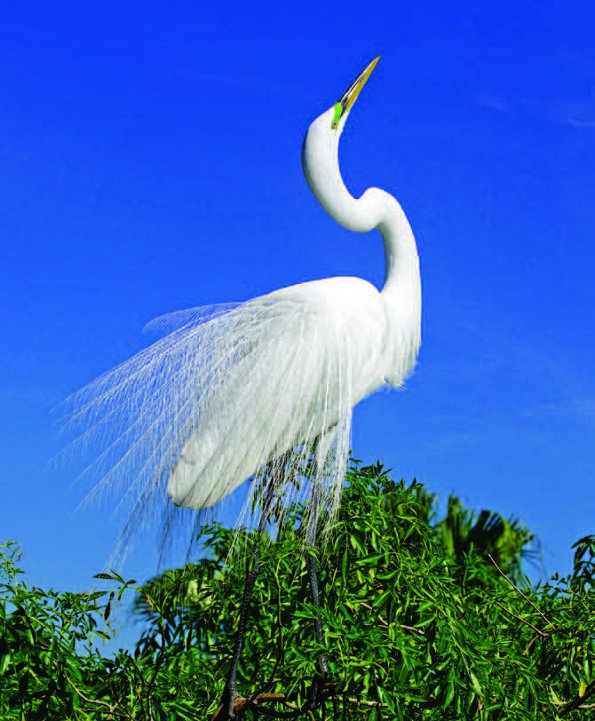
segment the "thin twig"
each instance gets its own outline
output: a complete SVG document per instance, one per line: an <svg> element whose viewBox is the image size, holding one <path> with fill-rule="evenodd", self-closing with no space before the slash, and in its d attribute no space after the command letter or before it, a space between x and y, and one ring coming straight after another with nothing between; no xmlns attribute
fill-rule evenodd
<svg viewBox="0 0 595 721"><path fill-rule="evenodd" d="M533 636L532 638L527 645L524 652L524 655L527 655L538 638L538 636Z"/></svg>
<svg viewBox="0 0 595 721"><path fill-rule="evenodd" d="M494 601L496 605L503 610L508 614L519 621L527 625L533 629L537 633L541 636L545 638L549 637L550 634L542 631L525 619L515 614L505 607L504 605L497 601Z"/></svg>
<svg viewBox="0 0 595 721"><path fill-rule="evenodd" d="M490 560L498 571L507 582L528 602L547 623L551 626L554 626L549 619L545 615L536 605L533 601L526 596L518 587L502 570L498 565L494 559L491 554L487 554Z"/></svg>
<svg viewBox="0 0 595 721"><path fill-rule="evenodd" d="M403 624L397 624L401 627L400 628L411 631L423 636L424 634L425 636L424 631L415 627L410 626Z"/></svg>
<svg viewBox="0 0 595 721"><path fill-rule="evenodd" d="M95 705L107 707L109 714L113 716L116 712L116 707L109 704L109 703L99 700L92 699L88 697L76 687L76 685L65 675L66 680L70 685L78 696L83 700L88 703L94 704Z"/></svg>
<svg viewBox="0 0 595 721"><path fill-rule="evenodd" d="M344 703L346 702L354 704L377 708L378 707L384 708L388 707L387 703L376 701L359 700L351 697L335 697L340 701Z"/></svg>

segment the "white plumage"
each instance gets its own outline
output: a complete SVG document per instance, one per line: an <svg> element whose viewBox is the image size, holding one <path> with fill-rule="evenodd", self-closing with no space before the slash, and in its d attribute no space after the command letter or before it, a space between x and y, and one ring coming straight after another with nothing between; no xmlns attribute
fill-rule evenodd
<svg viewBox="0 0 595 721"><path fill-rule="evenodd" d="M339 138L356 97L375 66L374 60L338 103L312 123L303 146L303 170L314 195L337 222L357 232L379 229L385 244L386 280L381 292L360 278L344 277L301 283L240 304L184 311L159 318L155 326L169 330L167 335L75 395L75 416L91 428L86 435L100 433L103 448L89 470L101 478L98 489L111 487L122 481L125 495L135 498L134 515L169 496L176 505L198 509L214 505L248 478L264 476L280 495L315 450L324 506L336 509L348 456L352 407L382 385L399 386L415 364L420 342L421 290L417 249L408 221L395 199L380 189L369 189L358 201L349 194L341 179L338 160ZM255 483L253 487L262 490L266 483ZM274 475L270 471L275 461L279 463Z"/></svg>

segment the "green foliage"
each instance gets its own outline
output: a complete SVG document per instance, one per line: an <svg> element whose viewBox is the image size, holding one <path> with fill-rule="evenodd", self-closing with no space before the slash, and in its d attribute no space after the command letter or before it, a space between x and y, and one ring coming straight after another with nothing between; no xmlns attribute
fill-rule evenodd
<svg viewBox="0 0 595 721"><path fill-rule="evenodd" d="M532 537L522 525L487 512L475 516L452 498L445 519L434 519L435 498L419 484L394 483L379 465L352 469L335 527L317 554L327 647L318 647L313 628L315 613L307 591L305 553L301 524L305 507L291 508L272 543L248 530L237 532L213 523L202 531L205 559L164 573L136 589L135 609L145 620L145 629L132 652L120 651L109 659L102 655L94 641L107 633L111 607L130 587L119 575L99 575L111 584L111 590L92 594L67 594L28 587L20 580L14 546L5 546L0 581L0 719L210 719L219 702L234 640L246 568L256 543L260 545L261 573L255 584L244 652L239 671L239 692L248 700L241 715L247 719L261 718L264 709L280 719L282 712L294 717L306 703L323 652L337 681L325 705L296 716L309 719L490 720L583 719L593 704L595 536L586 537L575 544L574 573L534 588L521 573L521 557Z"/></svg>
<svg viewBox="0 0 595 721"><path fill-rule="evenodd" d="M522 579L523 575L522 566L523 556L534 556L531 545L534 538L530 531L515 519L506 520L496 513L484 510L476 517L469 509L465 508L458 498L451 496L448 501L448 509L446 517L436 525L435 530L449 560L464 568L464 558L472 549L483 558L491 556L497 565L510 577L516 580Z"/></svg>

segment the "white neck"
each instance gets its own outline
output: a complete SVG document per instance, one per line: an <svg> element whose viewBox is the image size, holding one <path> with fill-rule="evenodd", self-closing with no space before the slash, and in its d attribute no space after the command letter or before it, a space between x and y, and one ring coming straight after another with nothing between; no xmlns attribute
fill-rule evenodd
<svg viewBox="0 0 595 721"><path fill-rule="evenodd" d="M401 207L394 197L379 188L370 188L358 199L354 199L345 186L340 173L338 151L340 131L326 131L330 124L325 113L313 123L305 140L302 154L304 173L313 193L326 211L340 224L346 228L358 232L367 232L377 228L382 234L385 250L385 281L382 293L386 295L398 294L402 298L410 298L421 310L421 286L417 248L411 228Z"/></svg>

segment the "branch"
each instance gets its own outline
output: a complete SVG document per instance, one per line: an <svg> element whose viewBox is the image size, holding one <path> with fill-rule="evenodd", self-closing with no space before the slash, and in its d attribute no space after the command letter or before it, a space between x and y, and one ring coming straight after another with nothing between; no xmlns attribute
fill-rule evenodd
<svg viewBox="0 0 595 721"><path fill-rule="evenodd" d="M385 708L388 706L386 703L375 701L359 700L355 698L349 697L336 697L338 701L345 703L345 702L353 704L361 705L369 707L378 708L378 707Z"/></svg>
<svg viewBox="0 0 595 721"><path fill-rule="evenodd" d="M247 698L245 697L237 697L234 702L233 707L233 712L234 716L241 714L251 707L255 707L262 713L280 718L294 718L309 710L308 704L300 709L297 705L288 701L284 693L280 692L274 693L260 693ZM371 708L386 708L388 704L378 701L360 700L352 697L330 696L326 700L331 700L335 699L340 702L354 704ZM276 712L265 708L260 705L263 702L270 702L281 703L287 708L292 710L286 714L280 711ZM221 706L219 706L212 717L212 721L216 721L223 710Z"/></svg>
<svg viewBox="0 0 595 721"><path fill-rule="evenodd" d="M273 702L282 703L289 708L296 709L295 705L288 702L284 693L259 693L247 698L240 696L236 697L233 703L233 713L234 717L243 712L248 708L252 706L258 707L261 702ZM217 721L223 712L223 708L221 704L211 718L211 721Z"/></svg>
<svg viewBox="0 0 595 721"><path fill-rule="evenodd" d="M503 578L525 599L550 626L554 626L540 609L536 606L534 602L525 595L507 575L503 572L494 559L491 554L488 554L488 557Z"/></svg>
<svg viewBox="0 0 595 721"><path fill-rule="evenodd" d="M584 704L583 701L586 701L595 691L595 683L591 683L587 687L582 695L578 696L570 702L565 702L562 708L559 713L559 716L562 717L574 710L578 709L583 710L595 708L595 704Z"/></svg>
<svg viewBox="0 0 595 721"><path fill-rule="evenodd" d="M64 677L66 680L80 698L86 702L96 705L106 707L108 710L110 717L116 713L116 707L111 705L108 703L103 701L91 699L81 692L71 680L66 676Z"/></svg>
<svg viewBox="0 0 595 721"><path fill-rule="evenodd" d="M502 604L497 601L494 603L508 614L516 619L532 628L536 633L545 638L549 637L550 634L542 631L525 619L515 614L508 609Z"/></svg>

